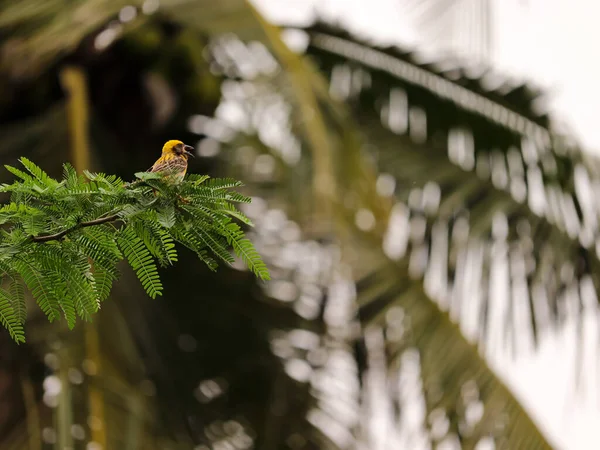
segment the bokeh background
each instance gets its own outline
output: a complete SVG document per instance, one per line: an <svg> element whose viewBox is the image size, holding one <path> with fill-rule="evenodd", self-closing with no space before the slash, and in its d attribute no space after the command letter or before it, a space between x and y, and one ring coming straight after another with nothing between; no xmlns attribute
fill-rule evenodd
<svg viewBox="0 0 600 450"><path fill-rule="evenodd" d="M68 331L65 324L49 324L31 300L28 310L27 344L18 346L0 332L0 448L37 450L436 449L598 449L598 301L600 257L600 166L596 154L594 62L590 44L595 6L590 1L567 7L555 1L429 0L316 1L292 0L20 0L0 0L0 160L10 165L23 155L58 177L63 162L128 178L151 165L165 140L175 138L197 147L190 171L241 179L253 201L245 211L257 224L249 233L271 270L273 280L261 284L239 264L209 274L193 256L182 251L178 266L162 272L166 294L155 301L147 298L128 267L95 320Z"/></svg>

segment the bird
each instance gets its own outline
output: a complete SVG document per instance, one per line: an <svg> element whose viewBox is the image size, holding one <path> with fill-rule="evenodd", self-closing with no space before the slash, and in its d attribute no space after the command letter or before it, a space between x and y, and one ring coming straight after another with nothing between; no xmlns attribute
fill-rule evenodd
<svg viewBox="0 0 600 450"><path fill-rule="evenodd" d="M193 151L193 147L185 144L179 140L169 140L163 146L161 155L148 171L163 174L167 180L175 183L179 183L183 180L187 170L189 156L194 157Z"/></svg>

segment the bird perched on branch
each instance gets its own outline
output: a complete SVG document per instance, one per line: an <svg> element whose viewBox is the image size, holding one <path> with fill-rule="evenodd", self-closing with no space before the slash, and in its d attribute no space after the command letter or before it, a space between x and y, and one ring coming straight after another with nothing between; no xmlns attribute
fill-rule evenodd
<svg viewBox="0 0 600 450"><path fill-rule="evenodd" d="M164 144L161 156L148 171L164 174L166 178L174 182L178 183L182 181L186 173L188 165L188 157L194 157L192 152L194 148L178 140L169 140Z"/></svg>

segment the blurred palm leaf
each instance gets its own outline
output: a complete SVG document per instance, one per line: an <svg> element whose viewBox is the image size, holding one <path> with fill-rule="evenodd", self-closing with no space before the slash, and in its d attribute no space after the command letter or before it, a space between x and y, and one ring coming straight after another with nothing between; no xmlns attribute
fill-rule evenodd
<svg viewBox="0 0 600 450"><path fill-rule="evenodd" d="M170 0L160 2L152 0L145 1L141 8L135 8L128 0L78 0L74 2L63 0L27 0L17 5L8 1L0 2L0 28L8 38L3 44L4 59L1 63L2 69L19 76L32 76L41 71L57 58L75 50L91 32L96 36L103 31L110 30L106 40L110 42L119 35L123 27L118 18L118 13L125 8L129 8L128 21L140 14L162 13L182 24L209 35L214 35L234 30L245 39L264 39L264 35L261 27L252 14L245 0L225 0L216 5L209 1L186 0L182 1Z"/></svg>
<svg viewBox="0 0 600 450"><path fill-rule="evenodd" d="M406 241L407 249L396 258L424 248L430 253L421 269L424 274L432 264L442 264L446 269L436 268L441 279L447 280L447 286L439 286L437 293L448 303L452 287L458 285L456 263L469 242L487 246L504 239L510 248L511 264L528 264L521 272L533 292L539 280L554 281L544 286L554 320L563 319L555 303L560 294L573 284L593 282L596 291L599 287L595 272L598 256L591 246L596 240L598 231L594 214L595 206L589 192L596 178L598 162L575 149L559 136L552 136L548 130L533 123L541 119L530 112L521 113L516 105L498 106L510 120L501 124L485 110L476 113L477 107L485 108L488 95L478 100L473 91L463 100L474 105L469 112L443 100L452 84L441 77L431 90L419 89L419 84L427 84L429 74L423 70L421 80L370 65L377 56L383 61L387 54L334 35L329 42L347 43L355 52L350 63L348 52L342 56L334 49L325 56L319 43L325 42L324 35L316 31L316 54L324 71L331 74L345 63L351 81L363 70L369 70L369 85L360 89L348 99L363 134L373 150L371 154L380 170L391 175L397 198L406 208L404 220L420 222L420 236ZM437 262L433 240L438 240L448 261ZM442 237L433 237L436 222L448 228ZM493 256L487 248L486 258ZM529 297L535 302L536 292Z"/></svg>
<svg viewBox="0 0 600 450"><path fill-rule="evenodd" d="M371 138L371 134L382 136L387 136L388 130L380 130L381 124L377 110L368 105L358 105L355 111L360 115L360 127L369 143L375 144L373 148L377 153L389 149L395 152L389 155L389 159L382 161L382 167L389 171L397 166L405 171L406 182L413 184L418 181L419 170L415 170L415 162L420 161L423 165L423 184L431 179L435 180L435 173L430 168L436 159L432 157L440 150L436 148L430 149L422 146L416 147L411 150L407 149L407 143L399 137L390 135L388 142ZM460 435L463 443L471 442L473 446L482 438L492 433L497 425L494 421L502 414L498 411L511 412L506 414L508 423L503 425L514 431L523 423L522 417L526 417L526 413L521 409L517 401L508 396L508 390L492 374L491 370L484 364L485 370L483 370L480 360L474 357L472 373L477 374L474 381L476 385L484 385L490 388L485 391L482 402L491 402L486 410L484 422L489 424L479 428L475 434L467 436L470 432L463 430L458 433L459 421L458 417L453 418L451 431ZM361 157L360 145L361 139L356 137L342 141L345 145L343 153L335 154L339 159L335 160L334 166L339 168L335 180L341 185L346 180L352 180L353 187L344 186L345 189L341 190L346 196L356 194L364 202L366 197L359 195L365 193L364 188L366 183L368 192L369 182L373 193L373 178L366 175L373 172L364 169L369 167L368 161ZM512 438L507 444L509 448L513 446L524 445L526 438L534 440L528 444L536 448L548 448L548 445L543 437L538 433L531 435L529 427L535 428L531 422L526 428L530 432L507 432ZM349 120L333 103L323 109L331 114L327 118L327 129L336 132L341 128L351 137L353 127L347 122L340 126L340 121ZM406 265L404 275L397 274L394 276L391 271L386 271L387 278L381 277L380 282L394 283L389 287L386 283L382 295L384 299L391 295L384 290L389 288L392 292L397 288L395 283L405 283L404 287L409 292L413 292L408 286L413 283L408 275L409 271ZM448 373L449 368L444 368L442 359L437 366L429 360L425 369L429 378L435 374L442 377L448 376L452 383L457 382L456 386L461 386L465 380L459 381L455 374L453 379L452 372ZM351 212L355 212L362 207L368 207L376 211L384 205L387 200L371 196L369 201L362 203L361 201L355 202L348 208ZM455 339L450 340L446 334L440 342L449 343L447 348L453 348L457 350L462 347L458 342L464 342L465 347L476 353L475 349L465 342L457 328L449 327L448 332L455 332ZM464 183L464 173L460 168L456 168L449 162L445 154L441 153L438 157L448 166L447 170L440 169L440 173L454 174L455 179L463 182L460 186L469 185ZM385 315L387 304L379 302L371 306L369 314L363 317L366 325L371 321L368 319L371 315L379 317ZM455 405L460 403L460 396L457 392L446 389L444 399L440 404L449 405ZM366 264L365 249L361 248L354 253L361 257L355 269L359 271ZM315 92L323 94L323 90L319 86L319 82L311 77L310 73L306 73L304 77L315 82ZM390 87L390 83L377 82L372 84L383 90ZM493 406L498 396L511 404L505 404ZM379 120L375 121L364 121L368 114L372 114ZM431 333L433 328L427 327L421 327L419 332ZM328 73L327 63L320 58L321 67ZM440 405L433 402L428 405L432 411ZM342 198L339 207L343 209L347 202ZM346 145L353 141L359 147L353 147ZM398 186L400 198L403 196L401 186ZM356 170L359 166L363 171L360 176ZM364 89L361 93L368 97L368 90ZM507 200L513 201L509 194L504 194ZM490 224L483 222L479 224L489 228ZM352 176L348 176L348 170L354 169ZM432 310L444 315L434 306ZM459 358L461 364L467 364L465 360ZM465 196L455 195L461 201ZM429 321L432 317L430 312L426 317ZM392 364L397 364L396 358L392 358ZM494 381L493 388L490 382L490 376ZM350 219L354 219L354 214L349 214ZM499 440L497 445L505 445ZM354 155L358 155L357 159L353 161ZM497 209L498 204L490 206ZM465 366L465 373L470 372ZM448 215L452 216L453 208ZM417 321L421 324L425 324L426 322ZM459 415L454 410L452 414ZM309 54L313 50L309 47ZM348 70L352 74L352 67ZM407 316L412 315L409 310ZM408 297L413 298L414 293ZM418 318L421 313L416 313ZM291 179L289 183L295 183ZM431 322L437 323L437 319ZM345 58L340 59L346 62ZM340 85L333 85L334 88ZM348 163L348 160L355 162ZM422 351L426 349L418 348ZM448 375L439 375L445 373ZM441 400L437 398L436 402Z"/></svg>

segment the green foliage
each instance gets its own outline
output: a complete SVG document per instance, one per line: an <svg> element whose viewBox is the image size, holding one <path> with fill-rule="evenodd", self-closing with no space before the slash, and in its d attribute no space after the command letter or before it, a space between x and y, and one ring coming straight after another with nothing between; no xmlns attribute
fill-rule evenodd
<svg viewBox="0 0 600 450"><path fill-rule="evenodd" d="M21 157L22 170L9 166L5 168L21 180L0 186L0 192L11 193L10 203L0 206L0 272L7 288L0 288L0 321L16 342L24 342L25 302L25 286L50 321L65 318L70 329L74 327L77 317L88 321L109 295L114 281L119 278L118 263L124 259L130 264L148 295L153 298L163 293L158 266L167 267L177 262L176 241L194 251L211 270L216 270L217 265L211 254L228 263L234 262L233 250L256 276L264 280L269 279L269 271L252 244L232 218L252 226L251 221L235 207L234 202L251 202L250 198L230 190L242 184L232 179L210 179L206 176L192 175L179 184L169 183L156 173L136 173L137 180L128 184L116 176L86 172L79 176L70 164L65 164L62 181L55 180L29 160Z"/></svg>

